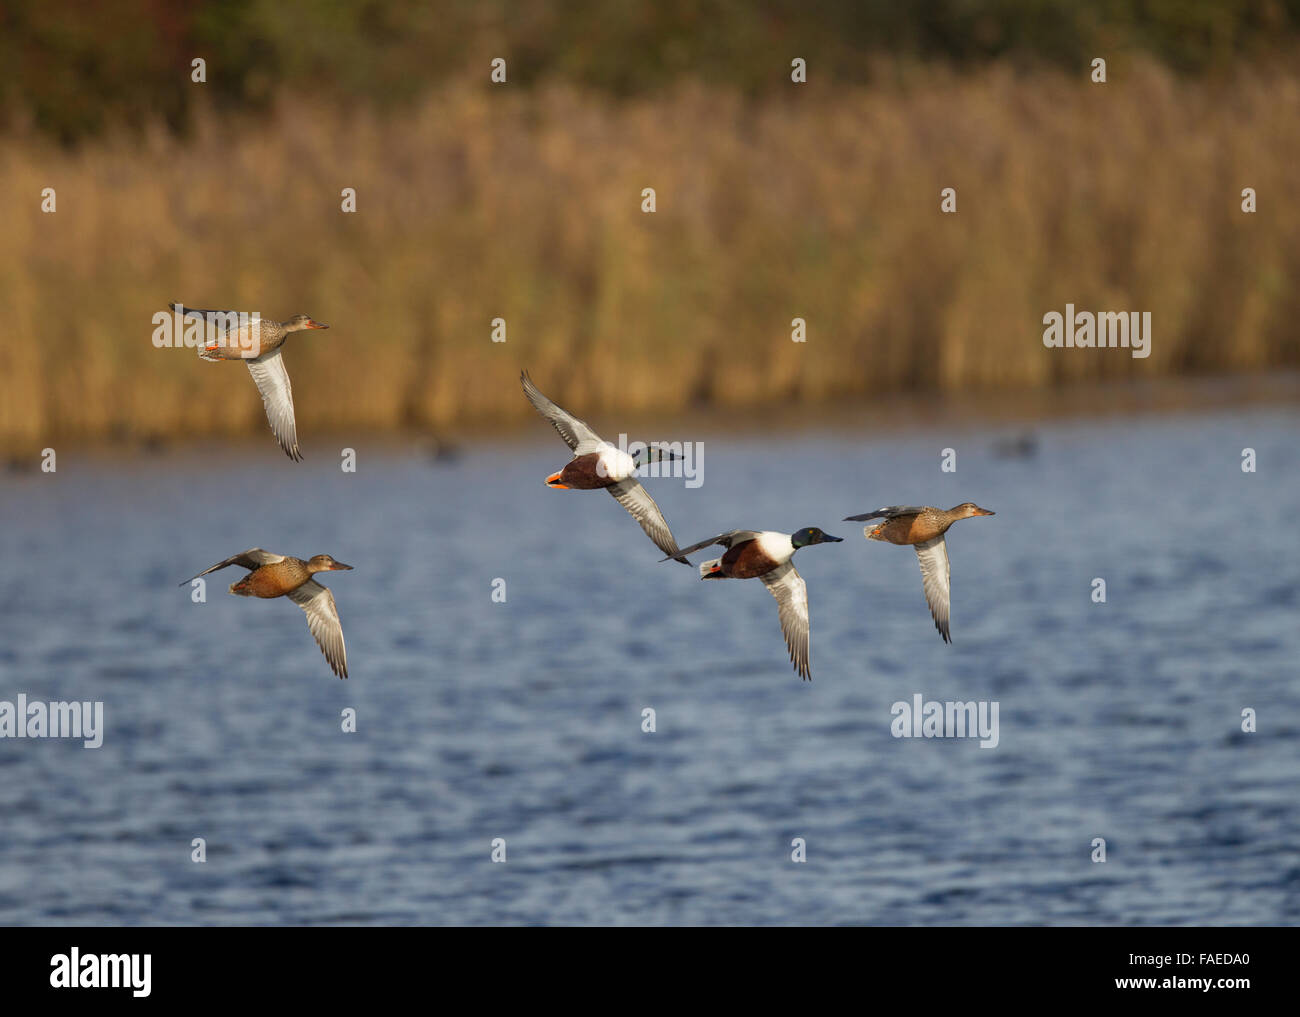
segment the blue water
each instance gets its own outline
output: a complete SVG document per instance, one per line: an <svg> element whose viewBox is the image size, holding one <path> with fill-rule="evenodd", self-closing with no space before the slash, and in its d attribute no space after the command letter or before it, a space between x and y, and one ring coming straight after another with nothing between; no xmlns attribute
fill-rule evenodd
<svg viewBox="0 0 1300 1017"><path fill-rule="evenodd" d="M606 494L548 491L540 481L567 458L558 438L470 446L448 463L406 448L359 445L359 472L346 475L318 437L294 466L267 440L236 452L189 446L151 457L60 455L57 474L0 475L0 698L103 700L106 730L101 749L61 740L0 740L0 923L837 923L960 924L1295 923L1300 916L1300 634L1295 522L1300 513L1299 413L1261 410L1096 420L1038 426L1035 456L998 455L1002 431L967 427L897 436L808 432L793 437L654 434L705 440L704 486L647 481L682 543L728 529L821 526L846 542L801 550L795 560L811 592L813 683L799 682L785 654L773 600L758 581L708 583L661 556ZM254 545L304 557L324 551L356 567L330 576L347 638L351 679L334 679L294 605L226 596L239 568L214 575L202 605L177 583L227 555ZM942 644L927 614L912 550L871 542L841 517L892 503L954 504L970 499L997 512L951 530L953 645ZM1000 703L1000 743L891 737L891 703L923 697ZM1242 447L1258 450L1258 473L1240 472ZM957 473L938 470L943 447L957 448ZM1258 733L1240 732L1245 707L1258 711ZM1107 580L1107 603L1090 601L1093 577ZM193 838L206 839L206 863L190 861ZM492 839L505 838L507 862L491 862ZM657 732L641 732L643 708L657 711ZM340 731L346 707L358 713L356 734ZM793 839L805 840L807 863L791 862ZM1107 861L1091 861L1095 837L1106 839ZM506 603L492 602L493 579L505 579Z"/></svg>

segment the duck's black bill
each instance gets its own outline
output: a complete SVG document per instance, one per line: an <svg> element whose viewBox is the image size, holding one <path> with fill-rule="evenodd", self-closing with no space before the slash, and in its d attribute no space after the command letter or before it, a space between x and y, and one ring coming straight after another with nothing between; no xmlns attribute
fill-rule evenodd
<svg viewBox="0 0 1300 1017"><path fill-rule="evenodd" d="M866 521L871 519L880 517L880 513L871 513L867 514L863 514L845 517L843 521Z"/></svg>
<svg viewBox="0 0 1300 1017"><path fill-rule="evenodd" d="M822 538L822 542L842 542L843 538L823 534Z"/></svg>

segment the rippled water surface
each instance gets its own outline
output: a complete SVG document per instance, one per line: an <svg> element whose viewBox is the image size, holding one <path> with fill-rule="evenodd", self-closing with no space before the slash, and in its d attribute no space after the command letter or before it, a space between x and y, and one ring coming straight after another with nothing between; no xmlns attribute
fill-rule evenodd
<svg viewBox="0 0 1300 1017"><path fill-rule="evenodd" d="M1300 513L1299 414L1262 410L1065 423L1038 428L1036 455L1000 454L1001 430L872 437L810 432L786 440L705 435L704 486L646 481L683 544L726 529L819 526L847 540L798 552L811 599L813 683L800 683L787 660L772 599L758 581L708 583L660 555L608 496L545 490L540 480L566 458L558 440L468 447L450 463L395 449L361 447L359 472L344 475L320 440L293 466L267 441L233 453L190 448L139 458L60 456L58 473L0 476L0 699L103 700L106 731L101 749L55 740L0 740L0 923L1295 923L1300 916L1300 580L1295 522ZM230 598L224 590L243 570L216 574L201 605L178 582L238 550L255 545L303 557L327 551L356 569L326 577L344 621L352 678L333 678L293 604ZM931 627L911 549L871 543L841 517L892 503L954 504L969 499L998 512L951 530L953 645L945 646ZM997 700L1001 743L891 737L891 704L919 693L934 700ZM957 447L957 474L938 471L942 447ZM1241 473L1244 446L1258 451L1258 473ZM1258 733L1240 732L1243 708L1258 711ZM206 839L207 863L190 862L193 838ZM1093 578L1106 579L1107 603L1091 603ZM490 861L492 839L505 838L507 863ZM339 730L346 707L357 710L358 732ZM657 732L641 732L643 708L657 711ZM793 839L805 839L807 863L790 861ZM1106 863L1090 860L1095 837L1106 839ZM491 601L495 578L505 579L506 603Z"/></svg>

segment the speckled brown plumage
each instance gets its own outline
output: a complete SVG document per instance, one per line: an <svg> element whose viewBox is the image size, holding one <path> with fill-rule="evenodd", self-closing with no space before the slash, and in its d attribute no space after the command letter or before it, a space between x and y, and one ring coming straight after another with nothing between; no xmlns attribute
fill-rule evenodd
<svg viewBox="0 0 1300 1017"><path fill-rule="evenodd" d="M238 317L230 318L240 312L206 310L186 307L175 302L168 306L185 317L203 321L206 327L209 322L216 322L221 334L210 339L204 331L204 344L199 347L200 356L209 360L245 360L269 354L284 344L288 335L296 331L329 328L315 321L309 315L298 314L283 322L265 318L228 328L224 328L224 321L239 321Z"/></svg>
<svg viewBox="0 0 1300 1017"><path fill-rule="evenodd" d="M978 516L992 516L994 512L983 509L971 502L966 502L947 510L926 506L889 506L870 513L847 517L845 521L866 521L883 518L882 523L864 528L865 539L914 546L922 576L924 593L936 628L945 642L950 642L950 566L944 534L956 520Z"/></svg>
<svg viewBox="0 0 1300 1017"><path fill-rule="evenodd" d="M231 594L246 596L253 596L266 599L284 596L310 579L312 574L304 560L286 556L282 561L260 566L229 587Z"/></svg>
<svg viewBox="0 0 1300 1017"><path fill-rule="evenodd" d="M311 632L332 670L341 678L347 678L346 647L332 591L313 580L316 573L352 569L324 554L314 556L308 560L274 554L259 548L251 548L214 565L200 573L186 583L231 565L238 565L251 570L247 575L228 588L232 595L270 599L286 596L304 611Z"/></svg>
<svg viewBox="0 0 1300 1017"><path fill-rule="evenodd" d="M287 456L296 461L303 459L298 446L291 382L280 349L289 333L303 330L326 329L330 326L316 322L308 316L299 314L284 322L262 319L240 325L237 312L221 312L189 308L173 303L171 309L184 317L203 322L204 330L197 352L200 357L208 361L239 360L244 362L262 398L269 423L278 443Z"/></svg>

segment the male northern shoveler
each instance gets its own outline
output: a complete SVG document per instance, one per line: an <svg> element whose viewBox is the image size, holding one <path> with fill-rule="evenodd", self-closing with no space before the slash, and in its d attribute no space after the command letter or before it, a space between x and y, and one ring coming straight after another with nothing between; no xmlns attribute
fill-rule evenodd
<svg viewBox="0 0 1300 1017"><path fill-rule="evenodd" d="M231 565L239 565L252 571L228 588L230 593L239 596L253 596L266 599L287 596L304 611L311 632L335 674L342 678L348 678L345 644L334 598L330 590L312 579L315 573L339 570L351 570L352 566L340 563L327 554L319 554L306 561L297 558L278 555L258 548L252 548L218 563L181 584L185 585L202 576Z"/></svg>
<svg viewBox="0 0 1300 1017"><path fill-rule="evenodd" d="M197 350L204 360L244 360L262 397L269 423L280 446L291 459L302 460L298 447L291 384L281 356L280 348L290 333L303 330L324 329L330 327L300 313L283 322L266 319L240 324L237 312L222 312L189 308L173 302L168 306L175 312L214 324L221 332L214 340L208 339Z"/></svg>
<svg viewBox="0 0 1300 1017"><path fill-rule="evenodd" d="M670 557L685 564L690 564L679 552L675 539L658 506L636 478L636 471L642 464L640 455L634 457L602 439L587 424L561 408L540 392L525 372L520 372L523 390L538 412L548 419L575 455L563 469L547 477L545 483L555 489L607 490L636 520L650 539ZM645 454L645 462L677 457L657 449L649 449Z"/></svg>
<svg viewBox="0 0 1300 1017"><path fill-rule="evenodd" d="M950 568L944 534L956 520L977 516L991 516L996 514L967 501L947 511L927 506L889 506L870 513L847 517L844 521L863 521L880 518L886 522L864 528L865 539L886 541L901 545L913 545L917 554L923 579L924 593L937 629L945 642L951 642L949 627L950 601Z"/></svg>
<svg viewBox="0 0 1300 1017"><path fill-rule="evenodd" d="M700 568L701 579L748 578L760 577L778 603L780 623L795 670L806 680L810 680L809 613L806 584L791 562L794 553L802 547L828 542L841 542L842 538L830 536L817 527L806 527L792 534L769 531L734 530L681 549L684 556L716 543L728 549L722 557L701 563Z"/></svg>

